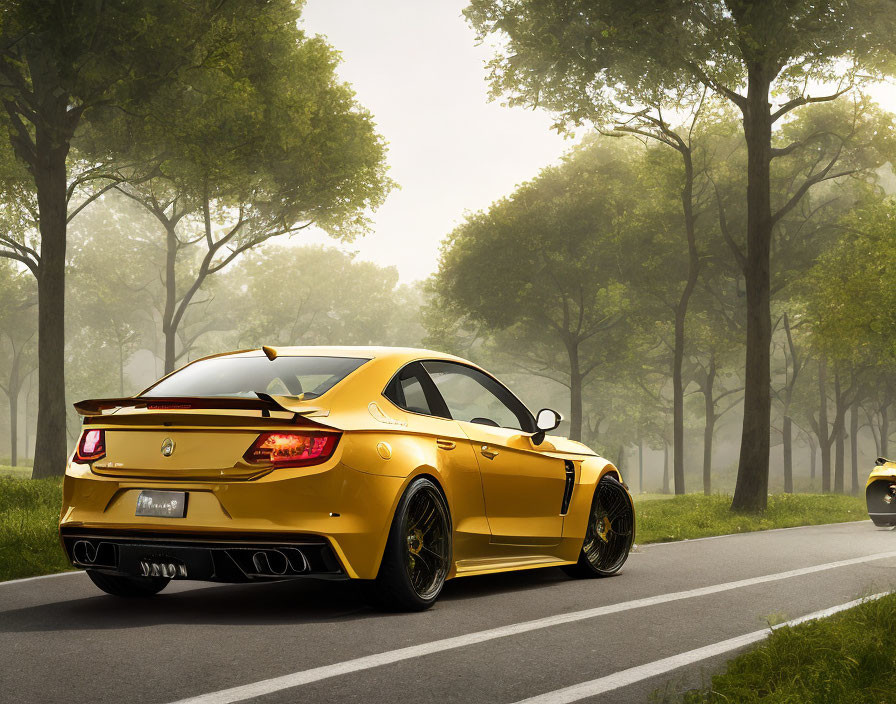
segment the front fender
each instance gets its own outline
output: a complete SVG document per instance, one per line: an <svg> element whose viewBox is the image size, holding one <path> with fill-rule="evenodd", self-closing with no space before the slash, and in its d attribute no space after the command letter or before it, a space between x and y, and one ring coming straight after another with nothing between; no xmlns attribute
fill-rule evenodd
<svg viewBox="0 0 896 704"><path fill-rule="evenodd" d="M578 541L579 546L584 539L595 490L599 481L606 475L614 476L618 481L622 482L621 474L616 466L604 458L596 456L575 463L577 472L577 480L568 512L564 519L563 530L563 540Z"/></svg>

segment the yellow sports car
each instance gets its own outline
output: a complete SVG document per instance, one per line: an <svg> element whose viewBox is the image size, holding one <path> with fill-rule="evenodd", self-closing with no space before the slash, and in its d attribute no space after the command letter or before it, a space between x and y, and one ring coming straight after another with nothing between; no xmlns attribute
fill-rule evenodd
<svg viewBox="0 0 896 704"><path fill-rule="evenodd" d="M499 381L472 363L453 356L422 350L390 348L265 347L201 358L174 372L133 398L84 401L74 406L84 418L78 445L66 469L59 535L72 565L85 569L98 588L121 597L157 594L172 579L238 582L306 577L361 580L372 599L385 608L419 610L433 605L448 578L559 565L575 576L607 576L620 570L634 541L635 520L632 501L617 468L580 443L545 434L561 422L560 414L545 408L535 416Z"/></svg>
<svg viewBox="0 0 896 704"><path fill-rule="evenodd" d="M869 515L874 524L878 526L896 526L896 462L882 457L877 459L866 485L866 499Z"/></svg>

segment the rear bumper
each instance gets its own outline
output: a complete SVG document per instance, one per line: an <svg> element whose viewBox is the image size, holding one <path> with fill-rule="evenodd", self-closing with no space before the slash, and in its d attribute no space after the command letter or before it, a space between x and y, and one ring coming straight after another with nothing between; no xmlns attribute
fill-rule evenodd
<svg viewBox="0 0 896 704"><path fill-rule="evenodd" d="M329 579L348 579L329 541L319 536L292 534L279 535L225 534L210 536L187 533L165 533L142 531L87 530L75 528L62 528L59 534L69 559L76 567L132 576L171 576L175 578L228 583L277 580L302 577Z"/></svg>
<svg viewBox="0 0 896 704"><path fill-rule="evenodd" d="M88 465L72 463L65 476L59 536L73 565L133 574L153 551L150 547L164 545L155 557L171 557L171 564L185 563L189 580L238 581L273 578L250 568L254 548L297 550L302 556L291 552L295 563L286 576L310 576L370 579L376 578L392 518L405 479L358 472L337 461L318 467L277 470L252 481L192 481L107 477L92 473ZM135 516L137 497L145 489L189 492L185 518L163 518ZM75 554L74 537L90 540L107 545L102 554L109 562L107 567L87 563Z"/></svg>

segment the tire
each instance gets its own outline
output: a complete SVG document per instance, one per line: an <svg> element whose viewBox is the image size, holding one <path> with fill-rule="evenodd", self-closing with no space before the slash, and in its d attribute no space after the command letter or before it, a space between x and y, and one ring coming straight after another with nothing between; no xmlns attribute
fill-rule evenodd
<svg viewBox="0 0 896 704"><path fill-rule="evenodd" d="M570 576L578 578L603 577L611 576L619 571L625 562L634 542L635 520L632 499L622 484L613 477L605 476L599 482L595 490L582 549L577 563L563 568Z"/></svg>
<svg viewBox="0 0 896 704"><path fill-rule="evenodd" d="M866 502L870 518L876 527L893 527L896 523L896 504L894 504L894 494L896 494L896 481L890 478L877 479L866 487Z"/></svg>
<svg viewBox="0 0 896 704"><path fill-rule="evenodd" d="M103 572L87 569L87 574L96 586L108 594L120 597L133 598L144 598L154 596L168 585L171 579L160 577L132 577L108 574Z"/></svg>
<svg viewBox="0 0 896 704"><path fill-rule="evenodd" d="M441 592L451 564L452 548L452 532L449 508L439 488L430 479L420 478L412 482L400 500L395 512L377 578L363 585L368 599L376 607L390 611L422 611L432 606Z"/></svg>

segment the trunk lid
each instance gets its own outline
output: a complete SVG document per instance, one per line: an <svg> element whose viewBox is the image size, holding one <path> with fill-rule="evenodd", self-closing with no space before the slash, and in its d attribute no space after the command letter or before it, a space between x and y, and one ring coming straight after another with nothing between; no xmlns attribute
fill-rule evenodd
<svg viewBox="0 0 896 704"><path fill-rule="evenodd" d="M243 457L261 433L280 430L293 432L304 429L322 431L333 430L308 417L326 418L327 411L292 399L268 397L258 399L204 398L150 398L104 399L79 402L74 406L84 417L84 429L103 429L105 437L105 456L92 463L93 473L108 476L158 479L248 480L270 473L271 464L246 462Z"/></svg>

